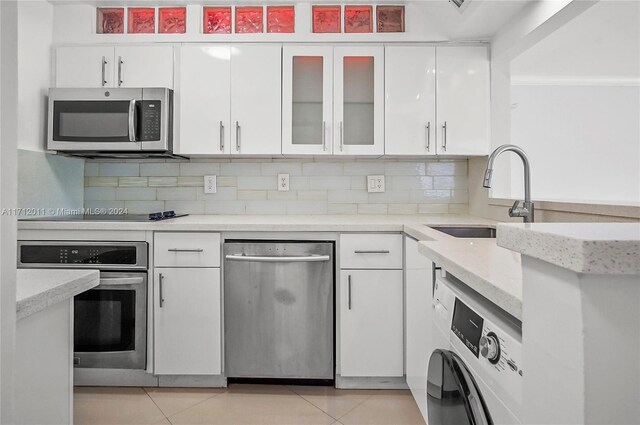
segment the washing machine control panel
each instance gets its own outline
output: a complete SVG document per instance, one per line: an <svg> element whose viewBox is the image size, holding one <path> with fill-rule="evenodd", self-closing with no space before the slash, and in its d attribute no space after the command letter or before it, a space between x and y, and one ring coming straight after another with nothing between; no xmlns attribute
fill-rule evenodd
<svg viewBox="0 0 640 425"><path fill-rule="evenodd" d="M480 338L480 351L481 355L494 364L498 363L500 359L500 344L497 335L491 332L486 335Z"/></svg>

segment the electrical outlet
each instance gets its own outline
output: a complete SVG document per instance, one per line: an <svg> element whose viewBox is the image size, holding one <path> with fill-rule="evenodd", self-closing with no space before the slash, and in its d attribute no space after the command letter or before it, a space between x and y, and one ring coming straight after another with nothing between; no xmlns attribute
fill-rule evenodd
<svg viewBox="0 0 640 425"><path fill-rule="evenodd" d="M278 174L278 191L289 191L289 174Z"/></svg>
<svg viewBox="0 0 640 425"><path fill-rule="evenodd" d="M371 175L367 177L367 191L371 193L376 193L385 192L385 175Z"/></svg>
<svg viewBox="0 0 640 425"><path fill-rule="evenodd" d="M217 180L215 175L211 176L204 176L204 192L208 194L212 194L217 192L217 184L216 180Z"/></svg>

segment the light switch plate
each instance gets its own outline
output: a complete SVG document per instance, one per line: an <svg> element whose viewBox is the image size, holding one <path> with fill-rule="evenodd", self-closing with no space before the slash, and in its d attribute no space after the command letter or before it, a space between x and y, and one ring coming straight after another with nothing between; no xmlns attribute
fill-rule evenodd
<svg viewBox="0 0 640 425"><path fill-rule="evenodd" d="M278 191L289 191L289 174L278 174Z"/></svg>
<svg viewBox="0 0 640 425"><path fill-rule="evenodd" d="M367 191L371 193L378 193L385 192L385 175L371 175L367 177Z"/></svg>
<svg viewBox="0 0 640 425"><path fill-rule="evenodd" d="M204 176L204 192L208 194L212 194L217 192L217 180L215 175L211 176Z"/></svg>

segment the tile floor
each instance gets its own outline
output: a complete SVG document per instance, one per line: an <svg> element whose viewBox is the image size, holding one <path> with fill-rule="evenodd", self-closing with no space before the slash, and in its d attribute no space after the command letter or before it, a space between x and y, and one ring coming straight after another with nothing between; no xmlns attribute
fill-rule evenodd
<svg viewBox="0 0 640 425"><path fill-rule="evenodd" d="M228 389L215 388L76 387L74 393L74 421L76 425L93 424L207 424L252 425L256 424L301 425L305 424L346 425L402 425L425 424L409 390L339 390L327 387L245 385L230 385Z"/></svg>

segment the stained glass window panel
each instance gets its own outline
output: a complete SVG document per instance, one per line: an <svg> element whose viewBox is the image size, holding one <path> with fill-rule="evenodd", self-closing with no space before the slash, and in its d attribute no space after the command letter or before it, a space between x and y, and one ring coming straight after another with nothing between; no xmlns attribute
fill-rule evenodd
<svg viewBox="0 0 640 425"><path fill-rule="evenodd" d="M371 33L373 30L373 10L372 6L345 6L345 33Z"/></svg>
<svg viewBox="0 0 640 425"><path fill-rule="evenodd" d="M204 7L203 12L204 17L203 28L203 32L206 34L227 34L231 33L232 20L231 19L231 7Z"/></svg>
<svg viewBox="0 0 640 425"><path fill-rule="evenodd" d="M124 33L124 8L97 8L97 21L96 32L99 34L120 34Z"/></svg>
<svg viewBox="0 0 640 425"><path fill-rule="evenodd" d="M236 7L235 10L236 14L235 25L235 33L263 33L263 6L255 7L251 6L249 7Z"/></svg>
<svg viewBox="0 0 640 425"><path fill-rule="evenodd" d="M313 22L313 33L341 33L341 6L312 6Z"/></svg>
<svg viewBox="0 0 640 425"><path fill-rule="evenodd" d="M178 7L174 8L159 8L159 33L186 33L186 8L182 7Z"/></svg>
<svg viewBox="0 0 640 425"><path fill-rule="evenodd" d="M295 33L295 11L294 6L267 6L267 33Z"/></svg>
<svg viewBox="0 0 640 425"><path fill-rule="evenodd" d="M128 33L155 33L155 8L128 8Z"/></svg>
<svg viewBox="0 0 640 425"><path fill-rule="evenodd" d="M377 6L376 13L377 11L377 32L405 32L405 24L404 20L405 16L405 11L404 6Z"/></svg>

